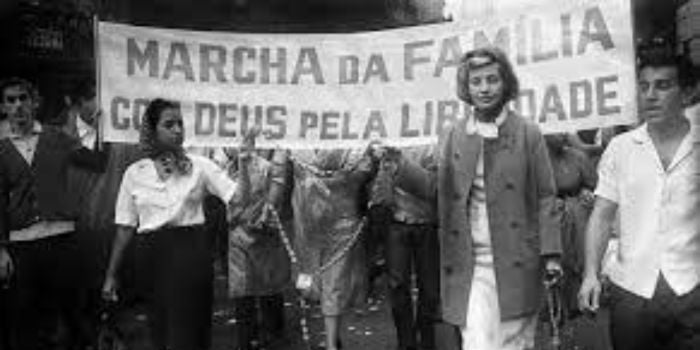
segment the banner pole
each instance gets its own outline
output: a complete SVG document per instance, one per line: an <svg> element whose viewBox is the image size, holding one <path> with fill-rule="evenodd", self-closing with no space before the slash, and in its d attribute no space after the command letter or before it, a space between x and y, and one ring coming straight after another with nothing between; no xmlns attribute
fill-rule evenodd
<svg viewBox="0 0 700 350"><path fill-rule="evenodd" d="M104 122L104 117L102 109L101 86L101 67L99 37L99 18L97 12L93 16L93 49L95 69L95 81L96 85L95 89L97 106L98 110L97 125L97 148L100 152L103 148Z"/></svg>

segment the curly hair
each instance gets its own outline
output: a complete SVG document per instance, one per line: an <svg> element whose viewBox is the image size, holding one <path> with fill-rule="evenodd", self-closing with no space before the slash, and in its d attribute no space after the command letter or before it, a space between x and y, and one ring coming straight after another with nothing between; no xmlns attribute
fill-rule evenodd
<svg viewBox="0 0 700 350"><path fill-rule="evenodd" d="M495 46L488 46L469 51L461 57L457 73L457 96L463 101L469 104L473 104L469 91L469 75L470 71L492 63L497 63L499 72L504 82L504 97L506 102L516 99L519 92L519 81L509 60L504 52ZM471 60L474 58L485 58L486 61L477 63Z"/></svg>
<svg viewBox="0 0 700 350"><path fill-rule="evenodd" d="M168 100L160 98L156 98L149 103L146 109L142 119L139 137L139 145L145 155L150 158L156 160L169 157L173 157L176 171L181 174L186 174L190 172L192 166L191 161L187 156L184 148L180 147L174 150L165 148L157 142L157 126L163 112L168 109L180 109L180 104L176 101Z"/></svg>

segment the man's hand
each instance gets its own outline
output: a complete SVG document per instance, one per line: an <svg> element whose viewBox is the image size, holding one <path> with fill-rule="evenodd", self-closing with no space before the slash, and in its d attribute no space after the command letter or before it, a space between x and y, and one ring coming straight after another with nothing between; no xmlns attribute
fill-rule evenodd
<svg viewBox="0 0 700 350"><path fill-rule="evenodd" d="M304 293L308 293L310 292L313 285L313 276L309 274L304 273L300 273L297 277L296 284L295 282L295 287L299 290Z"/></svg>
<svg viewBox="0 0 700 350"><path fill-rule="evenodd" d="M0 247L0 281L5 281L11 277L14 271L14 267L12 259L6 247Z"/></svg>
<svg viewBox="0 0 700 350"><path fill-rule="evenodd" d="M117 284L118 284L116 278L112 276L107 276L103 284L102 291L102 296L103 300L110 302L114 302L118 301L118 297L117 290L118 289Z"/></svg>
<svg viewBox="0 0 700 350"><path fill-rule="evenodd" d="M598 277L591 274L587 274L584 278L581 285L578 295L579 309L583 311L587 311L595 313L599 309L600 305L600 297L602 289L602 286Z"/></svg>

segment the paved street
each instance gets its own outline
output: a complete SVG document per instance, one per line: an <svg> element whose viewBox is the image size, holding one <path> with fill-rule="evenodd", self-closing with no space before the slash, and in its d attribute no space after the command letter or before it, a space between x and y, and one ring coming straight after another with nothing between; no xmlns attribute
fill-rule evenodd
<svg viewBox="0 0 700 350"><path fill-rule="evenodd" d="M351 312L344 323L342 336L345 349L378 350L394 350L396 346L395 336L387 300L384 298L385 293L380 293L379 297L366 305ZM562 336L564 340L562 350L608 350L606 329L607 325L607 315L603 314L599 316L598 321L588 318L580 318L564 329ZM212 350L232 350L232 341L235 334L235 320L232 316L232 310L225 297L225 276L219 275L216 281L216 303L214 311L213 343ZM300 308L295 304L290 291L285 306L288 327L287 338L278 340L269 346L267 350L308 350L303 341L299 324ZM135 350L151 350L146 341L146 329L144 319L137 311L130 313L124 325L131 348ZM323 321L318 307L313 307L309 312L309 317L311 336L311 346L323 346ZM546 334L541 331L537 349L548 350L552 349Z"/></svg>

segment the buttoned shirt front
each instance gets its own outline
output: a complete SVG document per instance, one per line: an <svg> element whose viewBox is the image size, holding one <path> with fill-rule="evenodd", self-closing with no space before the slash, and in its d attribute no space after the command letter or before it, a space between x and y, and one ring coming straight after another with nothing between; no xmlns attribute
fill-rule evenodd
<svg viewBox="0 0 700 350"><path fill-rule="evenodd" d="M599 165L599 180L596 195L617 203L620 223L619 244L616 262L610 272L610 280L631 292L646 298L652 298L660 273L664 276L676 294L681 295L688 293L700 282L700 163L700 133L697 127L692 127L679 146L668 168L664 169L645 124L630 132L621 135L613 139L603 155Z"/></svg>
<svg viewBox="0 0 700 350"><path fill-rule="evenodd" d="M227 176L226 172L210 160L201 156L189 154L188 156L192 162L191 173L183 175L173 174L163 181L159 176L153 160L149 158L141 160L129 166L124 175L118 196L115 211L115 224L136 227L138 233L145 233L167 227L190 226L204 223L204 217L202 203L205 193L212 193L228 204L238 188L236 183Z"/></svg>
<svg viewBox="0 0 700 350"><path fill-rule="evenodd" d="M17 150L22 156L28 164L32 163L38 140L39 136L42 131L41 124L35 122L32 129L29 134L25 135L21 135L14 133L10 133L10 139L13 144Z"/></svg>

